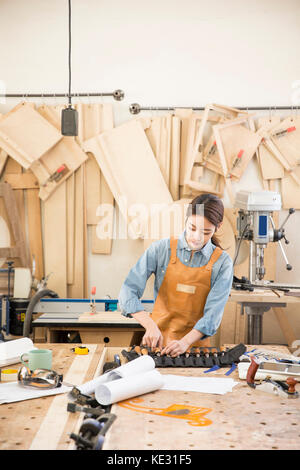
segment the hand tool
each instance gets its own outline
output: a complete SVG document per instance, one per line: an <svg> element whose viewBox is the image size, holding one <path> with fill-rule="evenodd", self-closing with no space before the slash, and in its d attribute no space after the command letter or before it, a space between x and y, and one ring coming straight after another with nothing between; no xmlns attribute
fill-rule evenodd
<svg viewBox="0 0 300 470"><path fill-rule="evenodd" d="M96 305L95 298L96 292L96 288L94 285L91 290L90 307L90 312L91 314L95 314L96 312Z"/></svg>
<svg viewBox="0 0 300 470"><path fill-rule="evenodd" d="M98 407L100 406L94 408L90 407L84 407L80 406L75 403L71 402L69 402L67 406L67 411L72 413L79 412L83 412L89 415L96 416L100 416L104 414L106 412L105 411L102 407Z"/></svg>
<svg viewBox="0 0 300 470"><path fill-rule="evenodd" d="M238 153L238 154L233 163L231 169L231 171L237 166L240 164L241 158L244 152L245 151L241 149Z"/></svg>
<svg viewBox="0 0 300 470"><path fill-rule="evenodd" d="M272 135L274 137L281 137L287 134L288 133L292 132L296 130L296 127L294 126L288 128L277 132Z"/></svg>
<svg viewBox="0 0 300 470"><path fill-rule="evenodd" d="M69 437L75 441L77 450L101 450L103 445L105 435L110 426L112 425L116 418L116 414L106 413L100 416L96 419L88 418L83 421L78 434L71 433Z"/></svg>
<svg viewBox="0 0 300 470"><path fill-rule="evenodd" d="M193 356L191 355L191 351L192 350L188 349L185 354L184 365L184 367L194 367L194 365L195 365Z"/></svg>
<svg viewBox="0 0 300 470"><path fill-rule="evenodd" d="M41 186L45 187L48 183L53 181L57 182L65 175L70 171L67 165L63 164L51 175L50 176Z"/></svg>
<svg viewBox="0 0 300 470"><path fill-rule="evenodd" d="M255 356L251 356L251 363L249 368L247 374L246 380L248 385L252 388L256 390L274 394L282 397L289 398L299 398L299 393L294 389L297 382L293 377L288 377L285 382L283 381L273 380L268 377L265 379L255 384L255 376L260 363L259 358L258 360Z"/></svg>

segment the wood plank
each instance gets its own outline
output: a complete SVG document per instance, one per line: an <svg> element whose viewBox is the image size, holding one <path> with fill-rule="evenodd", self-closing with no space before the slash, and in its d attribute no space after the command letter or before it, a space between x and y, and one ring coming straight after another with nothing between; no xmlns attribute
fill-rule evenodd
<svg viewBox="0 0 300 470"><path fill-rule="evenodd" d="M61 439L63 430L67 424L69 416L67 409L67 404L69 400L68 394L61 394L54 397L50 406L39 428L39 429L31 443L29 450L56 450ZM76 355L67 373L64 377L64 381L74 384L78 384L83 383L86 373L90 366L97 347L94 343L93 345L89 345L89 354L84 356Z"/></svg>
<svg viewBox="0 0 300 470"><path fill-rule="evenodd" d="M93 154L88 152L88 159L85 163L85 167L87 182L88 182L86 196L86 200L87 208L86 206L87 218L87 225L97 225L97 219L96 212L101 200L100 195L100 169L98 164Z"/></svg>
<svg viewBox="0 0 300 470"><path fill-rule="evenodd" d="M41 210L41 206L38 189L27 189L26 193L27 195L27 205L28 227L29 245L31 256L31 260L35 259L35 278L40 281L44 276L44 261L43 248L42 231Z"/></svg>
<svg viewBox="0 0 300 470"><path fill-rule="evenodd" d="M0 178L5 167L6 162L8 158L8 156L7 152L6 152L2 149L0 149Z"/></svg>
<svg viewBox="0 0 300 470"><path fill-rule="evenodd" d="M11 248L0 248L0 257L12 257L10 258L18 257L21 262L21 266L26 267L30 267L30 255L27 242L26 242L22 227L20 221L20 216L19 216L17 203L12 189L9 184L5 183L0 183L0 198L3 197L6 209L7 219L9 222L11 228L11 232L13 235L13 239L12 243L14 243Z"/></svg>
<svg viewBox="0 0 300 470"><path fill-rule="evenodd" d="M9 183L14 190L21 189L35 189L39 188L39 184L38 180L35 175L34 176L32 172L28 172L24 173L6 173L3 181Z"/></svg>
<svg viewBox="0 0 300 470"><path fill-rule="evenodd" d="M284 176L284 169L280 162L279 162L264 144L263 141L259 146L257 151L259 163L263 179L266 180L281 178ZM280 120L279 116L260 117L257 121L257 128L263 128L268 131L271 131L271 129L279 124Z"/></svg>
<svg viewBox="0 0 300 470"><path fill-rule="evenodd" d="M135 318L126 317L120 313L116 311L114 312L110 312L104 311L93 314L88 311L80 314L78 318L78 322L90 323L99 323L103 324L108 323L125 324L129 324L139 325L139 323Z"/></svg>
<svg viewBox="0 0 300 470"><path fill-rule="evenodd" d="M293 329L289 322L287 313L283 308L277 307L273 307L273 310L275 314L277 320L283 333L288 345L291 347L293 343L297 340L297 338Z"/></svg>
<svg viewBox="0 0 300 470"><path fill-rule="evenodd" d="M134 215L128 226L130 232L130 236L139 237L143 236L143 226L145 219L145 210L149 210L152 204L167 204L172 202L172 197L160 171L159 167L140 121L133 120L109 131L102 133L99 137L88 140L84 144L85 151L93 152L106 179L124 217L128 220L129 211L133 211L137 204L144 210L136 216Z"/></svg>
<svg viewBox="0 0 300 470"><path fill-rule="evenodd" d="M73 173L66 181L66 194L67 202L66 200L67 208L66 206L67 214L67 284L73 284L74 280L74 274L75 252L75 174Z"/></svg>
<svg viewBox="0 0 300 470"><path fill-rule="evenodd" d="M67 296L67 264L66 255L67 251L66 240L67 233L66 220L66 184L64 181L44 204L44 252L45 274L47 275L51 274L48 281L48 288L51 289L61 297L66 298Z"/></svg>
<svg viewBox="0 0 300 470"><path fill-rule="evenodd" d="M169 189L174 201L178 200L180 196L179 193L179 186L180 164L180 120L177 116L172 116L171 144L170 172L170 182Z"/></svg>
<svg viewBox="0 0 300 470"><path fill-rule="evenodd" d="M33 104L22 102L17 105L9 112L0 118L0 147L3 149L21 165L28 169L31 164L40 157L58 142L62 137L58 130L53 126L36 111Z"/></svg>
<svg viewBox="0 0 300 470"><path fill-rule="evenodd" d="M180 171L179 184L184 185L186 165L187 153L187 149L189 134L190 119L191 119L193 113L193 109L181 109L179 108L174 110L174 115L180 119L181 123L181 128L180 151Z"/></svg>
<svg viewBox="0 0 300 470"><path fill-rule="evenodd" d="M76 258L76 262L74 265L74 279L73 283L68 285L66 297L77 298L84 298L84 287L85 283L84 276L84 212L84 173L82 165L78 170L75 171L75 246L74 251Z"/></svg>
<svg viewBox="0 0 300 470"><path fill-rule="evenodd" d="M114 221L114 197L106 181L102 172L100 172L100 202L101 200L100 209L100 215L98 210L96 215L100 216L100 220L98 220L97 225L92 225L92 235L91 250L93 254L111 254L112 248L113 237ZM99 233L98 229L98 225L104 223L105 219L105 233Z"/></svg>

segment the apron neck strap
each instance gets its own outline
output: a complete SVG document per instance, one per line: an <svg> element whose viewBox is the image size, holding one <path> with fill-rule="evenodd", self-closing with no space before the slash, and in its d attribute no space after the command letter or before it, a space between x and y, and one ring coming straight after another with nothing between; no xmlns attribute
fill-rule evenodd
<svg viewBox="0 0 300 470"><path fill-rule="evenodd" d="M171 263L176 263L177 255L177 247L178 239L172 238L170 238L170 247L171 251L170 260Z"/></svg>
<svg viewBox="0 0 300 470"><path fill-rule="evenodd" d="M213 265L219 258L223 252L222 248L216 247L213 252L211 256L209 261L206 266L207 269L211 269Z"/></svg>

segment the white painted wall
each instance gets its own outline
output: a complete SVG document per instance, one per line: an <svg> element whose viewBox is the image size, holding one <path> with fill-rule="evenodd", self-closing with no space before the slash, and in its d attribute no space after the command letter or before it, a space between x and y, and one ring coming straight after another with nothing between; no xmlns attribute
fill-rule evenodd
<svg viewBox="0 0 300 470"><path fill-rule="evenodd" d="M300 2L296 0L254 0L250 1L232 0L151 0L72 0L72 52L72 92L112 91L119 88L125 91L125 98L121 103L114 102L115 125L132 118L128 110L130 104L135 102L145 106L203 106L210 101L234 106L281 106L292 105L293 83L300 78ZM6 87L6 93L44 93L67 92L68 84L67 54L68 42L68 0L0 0L0 80ZM89 262L90 285L96 285L99 297L108 294L115 298L128 271L144 250L142 241L114 241L112 256L90 255ZM285 270L282 256L278 254L277 281L300 283L300 266L299 247L300 215L299 210L286 227L290 244L285 248L294 268L290 273ZM271 313L266 313L264 341L284 342L284 338ZM256 166L253 161L237 187L245 189L261 189ZM300 338L300 312L289 308L289 316L295 330ZM6 112L16 104L16 100L10 99L0 105L0 113ZM145 298L152 297L152 281L145 291ZM54 100L43 100L50 104Z"/></svg>

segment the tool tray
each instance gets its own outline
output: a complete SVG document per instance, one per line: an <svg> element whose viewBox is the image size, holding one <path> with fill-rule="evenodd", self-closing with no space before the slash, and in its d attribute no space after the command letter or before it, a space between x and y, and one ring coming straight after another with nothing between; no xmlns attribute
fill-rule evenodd
<svg viewBox="0 0 300 470"><path fill-rule="evenodd" d="M151 348L140 346L134 346L127 352L124 348L120 353L129 361L133 360L143 355L148 355L152 357L155 362L155 366L158 368L167 367L214 367L212 366L226 367L230 366L234 363L239 362L240 356L244 354L247 348L244 344L240 343L240 344L230 349L223 351L215 347L207 347L193 348L187 353L182 354L176 357L172 357L168 355L161 355L157 348L154 352Z"/></svg>

